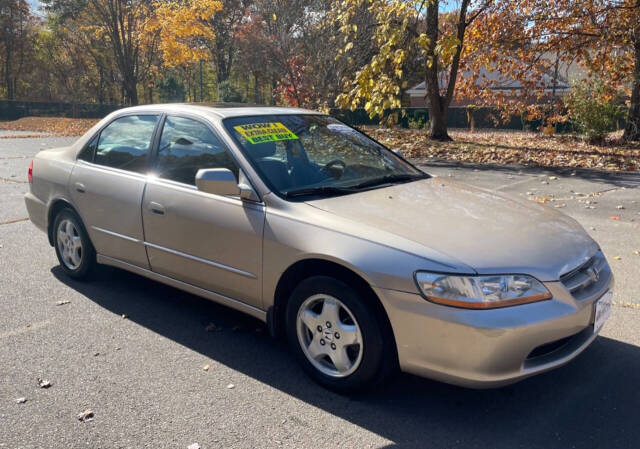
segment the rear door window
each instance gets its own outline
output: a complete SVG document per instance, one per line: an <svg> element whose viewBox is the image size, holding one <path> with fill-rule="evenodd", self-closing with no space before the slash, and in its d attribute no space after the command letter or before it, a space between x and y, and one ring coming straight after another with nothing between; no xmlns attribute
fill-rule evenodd
<svg viewBox="0 0 640 449"><path fill-rule="evenodd" d="M100 134L95 152L94 163L101 165L144 174L147 170L147 162L153 136L159 117L155 115L133 115L119 118L110 123Z"/></svg>

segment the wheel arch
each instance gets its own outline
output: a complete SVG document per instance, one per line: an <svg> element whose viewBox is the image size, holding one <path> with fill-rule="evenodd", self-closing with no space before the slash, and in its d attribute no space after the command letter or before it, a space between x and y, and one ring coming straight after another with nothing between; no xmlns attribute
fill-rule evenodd
<svg viewBox="0 0 640 449"><path fill-rule="evenodd" d="M296 261L286 269L281 276L276 286L273 305L269 309L267 313L267 319L270 332L275 338L284 335L286 307L292 292L299 283L310 277L323 275L333 277L342 281L353 287L367 300L393 340L394 356L397 362L397 351L394 333L390 322L383 305L378 296L366 280L352 269L333 261L317 258L310 258Z"/></svg>

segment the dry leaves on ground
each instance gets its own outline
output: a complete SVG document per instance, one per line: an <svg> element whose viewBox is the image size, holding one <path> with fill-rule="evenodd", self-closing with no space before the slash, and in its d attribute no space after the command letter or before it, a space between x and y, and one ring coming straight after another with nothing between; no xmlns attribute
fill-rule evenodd
<svg viewBox="0 0 640 449"><path fill-rule="evenodd" d="M0 130L18 131L22 131L38 133L45 133L57 136L78 136L83 134L99 121L96 119L82 119L54 117L24 117L17 120L11 121L0 122ZM22 137L33 137L33 135L23 135Z"/></svg>
<svg viewBox="0 0 640 449"><path fill-rule="evenodd" d="M451 142L441 142L428 139L424 130L372 127L362 127L364 131L391 148L401 149L405 157L437 159L470 163L516 164L558 167L596 168L608 170L640 170L640 143L622 144L618 138L609 139L604 146L592 145L574 136L568 135L545 136L538 133L506 130L481 130L473 132L459 129L450 130ZM0 129L5 130L44 133L59 136L75 136L82 135L96 123L98 119L82 119L47 117L25 117L14 121L0 122Z"/></svg>
<svg viewBox="0 0 640 449"><path fill-rule="evenodd" d="M429 158L472 163L516 164L558 167L570 167L593 168L608 170L640 170L640 143L623 144L618 140L608 140L604 146L592 145L574 136L568 135L544 136L539 133L502 130L485 130L473 132L466 130L450 130L451 142L441 142L428 139L425 130L402 129L397 128L363 127L364 131L390 148L402 150L404 156L410 158Z"/></svg>

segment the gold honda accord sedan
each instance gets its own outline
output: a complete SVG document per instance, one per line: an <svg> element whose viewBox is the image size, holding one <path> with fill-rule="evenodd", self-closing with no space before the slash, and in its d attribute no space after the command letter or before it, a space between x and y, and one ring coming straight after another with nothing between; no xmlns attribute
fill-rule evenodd
<svg viewBox="0 0 640 449"><path fill-rule="evenodd" d="M29 167L30 192L24 196L31 221L46 232L64 271L73 278L87 278L98 264L115 266L229 306L265 321L273 335L285 335L302 368L323 386L346 393L377 385L397 370L469 387L497 387L555 368L573 359L595 339L610 312L614 276L601 250L577 222L549 207L428 175L366 135L328 115L302 109L213 105L152 105L122 109L106 117L70 147L40 151Z"/></svg>

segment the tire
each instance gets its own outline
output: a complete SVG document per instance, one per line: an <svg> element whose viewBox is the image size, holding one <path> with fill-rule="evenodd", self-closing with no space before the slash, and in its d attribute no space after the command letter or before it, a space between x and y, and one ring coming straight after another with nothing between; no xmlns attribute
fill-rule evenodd
<svg viewBox="0 0 640 449"><path fill-rule="evenodd" d="M97 264L95 250L89 238L82 221L75 211L69 208L64 208L55 217L53 225L53 235L54 247L61 267L66 274L74 279L85 280L89 278L93 272Z"/></svg>
<svg viewBox="0 0 640 449"><path fill-rule="evenodd" d="M393 334L388 330L388 325L376 312L374 306L366 295L341 280L326 276L315 276L302 281L294 290L287 304L286 315L286 327L288 342L297 360L308 375L328 389L344 394L356 393L380 384L395 370Z"/></svg>

